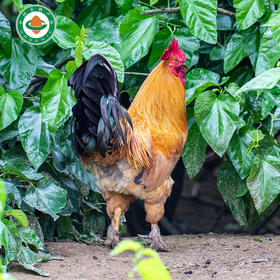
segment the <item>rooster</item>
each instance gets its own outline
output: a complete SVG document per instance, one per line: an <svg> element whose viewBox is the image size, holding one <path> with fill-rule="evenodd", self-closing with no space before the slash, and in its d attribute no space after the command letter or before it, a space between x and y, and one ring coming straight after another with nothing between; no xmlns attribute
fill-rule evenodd
<svg viewBox="0 0 280 280"><path fill-rule="evenodd" d="M187 125L185 99L185 77L186 57L183 51L179 47L178 42L173 39L161 58L161 62L156 66L143 83L127 112L119 103L120 92L116 74L110 62L103 56L99 54L94 55L80 66L71 76L68 83L74 90L77 103L73 108L72 137L72 149L86 167L91 169L97 180L97 184L107 205L107 212L112 221L108 229L106 243L114 247L119 243L119 224L121 215L127 211L131 203L136 199L144 200L146 219L151 225L151 232L147 237L151 239L151 248L161 251L165 249L157 223L161 220L164 214L164 204L171 191L174 182L170 175L180 156L187 137Z"/></svg>

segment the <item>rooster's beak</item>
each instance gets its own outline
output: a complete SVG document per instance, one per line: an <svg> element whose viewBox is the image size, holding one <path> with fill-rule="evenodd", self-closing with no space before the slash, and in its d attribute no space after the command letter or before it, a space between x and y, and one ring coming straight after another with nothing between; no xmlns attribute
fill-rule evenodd
<svg viewBox="0 0 280 280"><path fill-rule="evenodd" d="M189 66L185 63L181 64L182 67L187 68Z"/></svg>

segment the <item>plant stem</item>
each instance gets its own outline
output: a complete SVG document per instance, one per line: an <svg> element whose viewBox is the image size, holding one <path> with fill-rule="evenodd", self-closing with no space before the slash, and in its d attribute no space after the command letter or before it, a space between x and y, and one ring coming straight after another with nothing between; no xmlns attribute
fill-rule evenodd
<svg viewBox="0 0 280 280"><path fill-rule="evenodd" d="M166 8L150 10L141 12L141 14L146 15L158 14L165 13L179 13L180 11L180 7L176 7L178 8ZM236 16L234 12L229 11L222 8L217 8L217 12L221 14L223 14L229 16L233 18Z"/></svg>

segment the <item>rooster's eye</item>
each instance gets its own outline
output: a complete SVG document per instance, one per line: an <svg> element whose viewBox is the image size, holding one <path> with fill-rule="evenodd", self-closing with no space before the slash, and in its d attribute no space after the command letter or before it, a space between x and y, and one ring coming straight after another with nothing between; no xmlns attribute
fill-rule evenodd
<svg viewBox="0 0 280 280"><path fill-rule="evenodd" d="M174 60L175 63L178 63L178 60Z"/></svg>

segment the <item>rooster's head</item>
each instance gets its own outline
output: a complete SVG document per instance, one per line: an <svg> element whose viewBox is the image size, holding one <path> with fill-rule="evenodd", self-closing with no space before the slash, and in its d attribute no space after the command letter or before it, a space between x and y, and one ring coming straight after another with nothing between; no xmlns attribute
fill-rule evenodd
<svg viewBox="0 0 280 280"><path fill-rule="evenodd" d="M168 66L172 73L180 79L183 85L185 85L185 73L187 65L186 62L186 57L184 52L181 48L180 50L178 42L173 38L172 42L169 45L167 50L165 50L161 58L162 61L166 61L168 62Z"/></svg>

